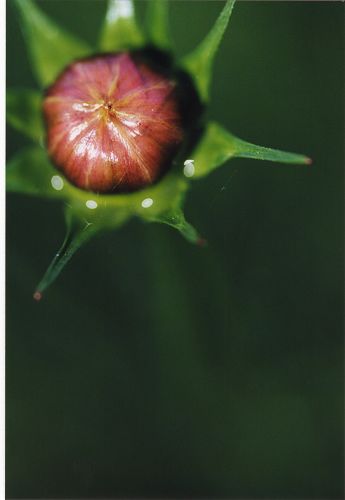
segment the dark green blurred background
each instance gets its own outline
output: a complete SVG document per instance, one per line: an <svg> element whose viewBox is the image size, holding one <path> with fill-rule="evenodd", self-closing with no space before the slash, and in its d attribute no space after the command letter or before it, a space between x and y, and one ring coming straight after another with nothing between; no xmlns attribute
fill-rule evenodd
<svg viewBox="0 0 345 500"><path fill-rule="evenodd" d="M237 159L192 186L186 208L187 216L210 243L204 250L190 245L170 228L133 222L116 233L105 235L81 250L40 304L33 301L32 292L64 236L64 225L60 204L9 194L7 208L7 497L172 497L343 498L343 257L344 3L239 2L236 8L216 62L210 114L243 139L310 155L315 161L311 168L278 165ZM222 7L222 2L172 1L171 19L178 55L190 50L207 31ZM106 6L102 1L44 1L42 7L71 30L93 43ZM7 73L9 86L35 86L16 17L9 4L7 31ZM9 157L27 142L11 130L6 138Z"/></svg>

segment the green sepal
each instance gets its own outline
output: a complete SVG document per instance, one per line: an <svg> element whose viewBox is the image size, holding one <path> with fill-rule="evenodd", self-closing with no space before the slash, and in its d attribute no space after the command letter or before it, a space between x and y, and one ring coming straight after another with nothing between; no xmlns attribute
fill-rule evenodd
<svg viewBox="0 0 345 500"><path fill-rule="evenodd" d="M44 149L38 146L33 146L23 150L13 157L8 163L6 170L6 186L8 191L29 195L48 198L64 198L64 191L55 190L52 186L52 178L56 175L60 175L51 164Z"/></svg>
<svg viewBox="0 0 345 500"><path fill-rule="evenodd" d="M96 201L98 207L107 210L125 209L128 213L144 218L149 214L157 214L179 206L183 203L185 193L188 187L188 183L182 174L182 169L174 168L169 172L158 182L139 191L123 194L98 194L80 189L71 184L52 164L44 148L37 146L32 146L21 151L8 162L6 179L8 191L48 198L58 198L85 205L89 199ZM62 186L57 191L52 181L58 176L62 182ZM149 209L142 206L142 201L149 198L154 201Z"/></svg>
<svg viewBox="0 0 345 500"><path fill-rule="evenodd" d="M57 277L75 252L92 237L103 231L116 229L133 216L140 217L143 221L167 224L180 232L189 242L202 245L203 241L193 226L186 221L182 208L189 184L178 164L159 182L142 190L130 194L101 195L81 190L72 185L64 176L53 167L43 148L36 146L24 150L11 160L7 169L7 187L9 191L51 198L59 198L65 202L67 229L67 235L60 250L53 260L35 292L35 298L39 299L44 291ZM195 172L193 177L197 178L207 174L230 158L237 156L293 163L308 163L308 159L303 156L253 145L237 138L226 131L218 124L210 123L193 155ZM54 188L54 179L62 182L59 189Z"/></svg>
<svg viewBox="0 0 345 500"><path fill-rule="evenodd" d="M65 196L68 195L65 205L65 209L67 229L65 240L36 289L34 296L39 301L44 290L53 283L75 252L92 238L102 232L117 229L133 216L137 216L147 222L158 222L170 225L176 229L188 240L197 244L200 240L199 236L193 227L185 221L181 208L177 208L183 203L186 186L185 182L181 183L175 175L162 181L161 185L153 186L137 193L122 195L100 195L80 190L70 185L66 184ZM151 207L143 208L142 201L146 199L150 199L154 202Z"/></svg>
<svg viewBox="0 0 345 500"><path fill-rule="evenodd" d="M209 97L209 90L212 77L212 67L217 51L230 19L235 2L235 0L227 0L227 1L223 9L211 30L205 38L197 47L194 51L187 55L182 59L181 64L193 79L202 101L206 102Z"/></svg>
<svg viewBox="0 0 345 500"><path fill-rule="evenodd" d="M202 245L204 240L200 236L196 229L188 222L186 220L183 212L181 208L176 208L178 209L168 211L151 217L146 218L148 221L166 224L180 232L180 233L185 239L191 243L196 244Z"/></svg>
<svg viewBox="0 0 345 500"><path fill-rule="evenodd" d="M114 230L123 224L130 218L135 216L146 222L154 222L167 224L175 228L189 241L197 244L201 239L195 230L185 219L182 211L182 207L189 184L183 175L182 170L177 164L165 177L155 184L137 192L125 194L102 195L82 190L74 186L57 170L52 165L44 149L38 146L34 146L26 149L14 157L9 163L7 170L7 189L11 192L62 200L65 205L67 225L67 234L63 244L36 290L35 298L40 298L43 292L56 278L74 253L93 236L103 231ZM59 189L53 188L55 179L60 181ZM145 205L145 200L150 202Z"/></svg>
<svg viewBox="0 0 345 500"><path fill-rule="evenodd" d="M108 0L107 9L103 25L101 30L99 42L99 49L104 52L111 52L137 48L142 46L144 39L135 19L135 11L134 2L131 0Z"/></svg>
<svg viewBox="0 0 345 500"><path fill-rule="evenodd" d="M42 113L42 97L40 93L36 91L27 89L8 89L6 93L6 118L8 123L15 129L19 131L34 141L43 144L44 133L44 127Z"/></svg>
<svg viewBox="0 0 345 500"><path fill-rule="evenodd" d="M66 206L65 210L66 234L61 247L56 254L48 268L36 288L36 290L33 296L37 300L41 300L43 292L54 282L69 261L76 251L93 237L97 235L100 231L99 227L76 216L71 207Z"/></svg>
<svg viewBox="0 0 345 500"><path fill-rule="evenodd" d="M312 162L307 156L255 145L240 139L228 132L220 125L214 122L210 122L207 127L198 145L192 155L195 171L193 179L204 176L222 165L228 160L234 157L248 158L282 163L297 164L302 164L306 165Z"/></svg>
<svg viewBox="0 0 345 500"><path fill-rule="evenodd" d="M163 50L171 48L172 43L169 28L169 4L168 0L150 0L147 7L146 24L146 30L148 42Z"/></svg>
<svg viewBox="0 0 345 500"><path fill-rule="evenodd" d="M42 12L32 0L13 0L19 12L21 25L26 39L33 66L39 83L45 87L52 83L65 66L75 59L83 57L90 54L91 50L86 43L69 34L46 15Z"/></svg>

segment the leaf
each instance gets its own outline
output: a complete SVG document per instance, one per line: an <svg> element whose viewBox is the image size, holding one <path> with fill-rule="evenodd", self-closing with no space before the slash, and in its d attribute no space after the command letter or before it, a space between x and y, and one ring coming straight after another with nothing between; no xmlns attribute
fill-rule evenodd
<svg viewBox="0 0 345 500"><path fill-rule="evenodd" d="M52 20L38 8L32 0L14 0L15 5L19 11L21 24L27 43L33 66L40 84L46 86L52 83L67 64L74 60L90 54L91 50L85 42L79 40L62 29Z"/></svg>
<svg viewBox="0 0 345 500"><path fill-rule="evenodd" d="M211 30L206 37L193 52L184 57L182 61L182 65L189 73L193 79L202 100L207 102L209 95L209 91L212 75L212 67L215 56L230 19L231 14L236 0L227 0L225 5L217 20Z"/></svg>
<svg viewBox="0 0 345 500"><path fill-rule="evenodd" d="M214 122L210 122L207 127L205 132L192 156L194 163L195 172L193 178L201 177L208 174L213 170L220 166L233 157L249 158L283 163L302 164L306 165L311 163L311 160L306 156L255 145L240 139L229 133L221 126Z"/></svg>
<svg viewBox="0 0 345 500"><path fill-rule="evenodd" d="M106 14L100 36L99 47L101 51L110 52L136 48L142 45L143 41L143 37L137 25L135 18L135 12L133 0L108 0L108 5Z"/></svg>
<svg viewBox="0 0 345 500"><path fill-rule="evenodd" d="M149 42L161 49L165 50L171 48L171 39L169 29L169 5L168 0L150 0L147 8L146 25L146 30Z"/></svg>
<svg viewBox="0 0 345 500"><path fill-rule="evenodd" d="M33 140L42 144L44 135L44 128L42 114L42 98L40 93L32 90L24 89L8 89L6 93L6 118L8 122L12 127L21 132Z"/></svg>

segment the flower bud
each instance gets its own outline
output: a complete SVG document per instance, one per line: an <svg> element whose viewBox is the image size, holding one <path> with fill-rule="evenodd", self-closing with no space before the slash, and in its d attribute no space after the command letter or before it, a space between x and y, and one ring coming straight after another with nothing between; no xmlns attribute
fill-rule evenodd
<svg viewBox="0 0 345 500"><path fill-rule="evenodd" d="M169 166L178 149L184 135L182 114L177 83L149 64L136 53L119 53L102 55L74 62L59 76L57 80L47 91L43 106L47 129L47 150L53 162L73 184L83 189L103 193L136 190L152 183L159 178Z"/></svg>

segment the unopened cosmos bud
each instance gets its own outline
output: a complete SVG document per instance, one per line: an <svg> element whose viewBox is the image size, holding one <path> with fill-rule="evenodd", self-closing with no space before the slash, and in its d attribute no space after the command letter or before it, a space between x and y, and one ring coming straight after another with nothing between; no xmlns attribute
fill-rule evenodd
<svg viewBox="0 0 345 500"><path fill-rule="evenodd" d="M74 62L64 71L47 91L43 106L47 129L47 147L49 155L55 165L74 185L86 190L102 193L124 192L139 189L152 183L160 177L169 166L183 139L184 134L181 117L181 110L175 81L167 77L143 61L136 54L122 53L102 55Z"/></svg>

